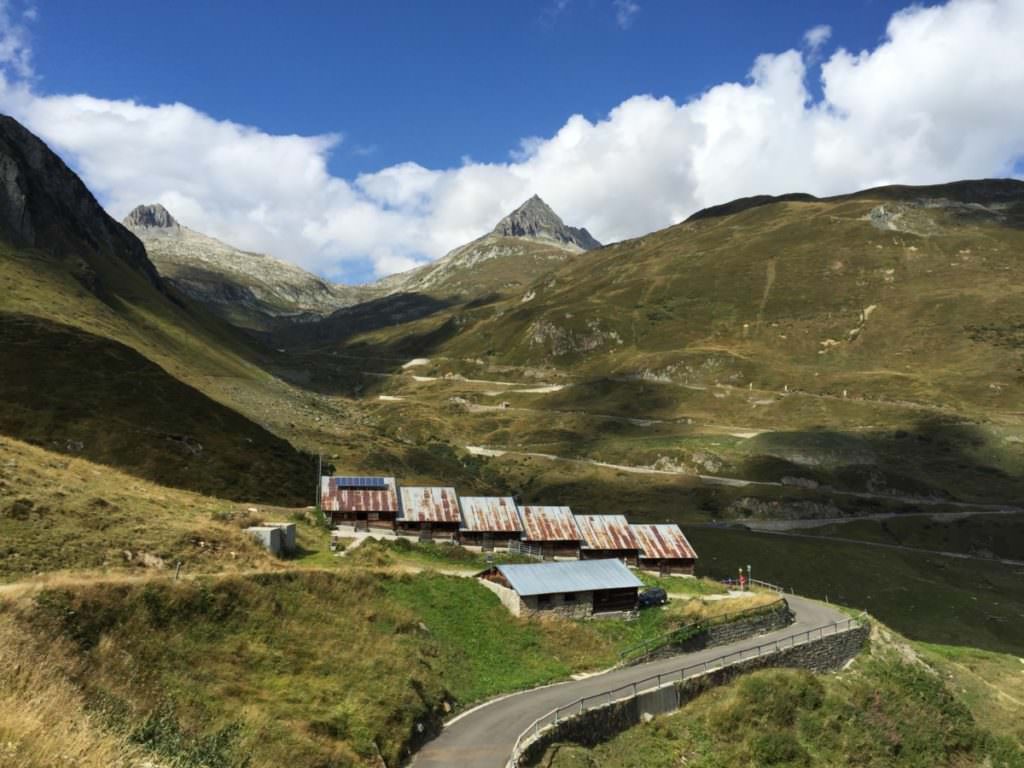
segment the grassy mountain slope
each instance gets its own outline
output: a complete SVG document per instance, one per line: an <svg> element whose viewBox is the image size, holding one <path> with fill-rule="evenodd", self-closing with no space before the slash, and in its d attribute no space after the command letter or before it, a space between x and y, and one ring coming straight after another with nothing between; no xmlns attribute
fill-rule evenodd
<svg viewBox="0 0 1024 768"><path fill-rule="evenodd" d="M10 435L134 470L151 479L238 498L298 503L307 499L311 461L282 440L222 405L234 388L272 386L273 378L258 368L258 353L239 332L168 290L149 261L140 242L106 214L77 177L37 139L8 118L0 122L0 148L8 162L9 188L0 225L0 334L8 366L0 382L0 397L5 402L2 428Z"/></svg>
<svg viewBox="0 0 1024 768"><path fill-rule="evenodd" d="M1001 501L1019 497L1024 473L1024 349L1020 337L1024 260L1024 182L963 182L936 188L884 188L826 201L804 198L737 204L656 233L579 256L515 297L483 304L470 302L428 307L422 316L339 336L309 334L320 365L343 365L402 375L364 381L362 389L417 401L427 410L439 387L412 380L408 374L504 381L504 386L482 386L468 396L453 385L449 392L470 401L470 413L449 425L454 440L632 465L678 467L685 471L778 483L787 478L873 494ZM407 373L397 366L412 357L431 357L431 366ZM576 422L539 436L540 425L571 419Z"/></svg>
<svg viewBox="0 0 1024 768"><path fill-rule="evenodd" d="M72 583L36 592L31 599L3 602L0 592L0 636L18 640L0 647L0 669L16 669L11 685L28 697L24 685L44 655L59 696L71 696L96 729L118 735L124 747L145 750L165 764L190 768L202 766L343 766L396 765L414 747L437 732L443 717L493 695L566 677L576 670L608 667L621 649L636 642L638 628L658 632L658 610L639 622L563 622L513 618L493 594L471 579L362 565L357 558L330 571L299 570L208 579ZM12 729L9 740L18 768L46 765L30 758L31 734ZM0 731L19 722L0 710Z"/></svg>
<svg viewBox="0 0 1024 768"><path fill-rule="evenodd" d="M1007 730L952 680L946 680L947 664L880 627L875 627L869 650L856 659L851 667L838 674L819 676L796 670L764 670L707 692L678 712L633 728L591 750L569 745L552 748L543 764L549 768L657 768L682 765L709 768L713 766L906 766L935 767L988 766L1008 768L1024 765L1024 742L1019 731ZM985 703L999 701L1016 683L993 677ZM1019 702L1008 709L1019 717L1022 712ZM1021 664L1014 657L1001 657L1008 663Z"/></svg>

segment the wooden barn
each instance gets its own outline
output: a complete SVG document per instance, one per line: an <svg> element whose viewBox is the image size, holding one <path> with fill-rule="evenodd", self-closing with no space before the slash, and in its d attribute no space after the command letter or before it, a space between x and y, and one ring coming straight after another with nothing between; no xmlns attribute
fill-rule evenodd
<svg viewBox="0 0 1024 768"><path fill-rule="evenodd" d="M491 550L497 547L507 548L510 541L520 539L523 528L516 503L512 497L464 497L460 498L462 521L459 533L459 541L464 545L479 546L485 550Z"/></svg>
<svg viewBox="0 0 1024 768"><path fill-rule="evenodd" d="M588 618L592 616L620 615L637 609L638 591L643 585L621 561L613 559L514 565L497 565L479 574L478 578L501 599L502 603L516 616L528 616L542 614L559 615L568 618Z"/></svg>
<svg viewBox="0 0 1024 768"><path fill-rule="evenodd" d="M578 558L580 549L580 534L570 507L564 506L521 506L520 513L523 525L523 542L539 548L545 560L557 557Z"/></svg>
<svg viewBox="0 0 1024 768"><path fill-rule="evenodd" d="M638 565L640 550L626 517L622 515L576 515L575 519L582 541L580 552L580 559L594 559L617 558L631 565Z"/></svg>
<svg viewBox="0 0 1024 768"><path fill-rule="evenodd" d="M640 567L645 570L657 571L662 574L693 574L696 560L698 556L677 524L633 524L631 529L640 547Z"/></svg>
<svg viewBox="0 0 1024 768"><path fill-rule="evenodd" d="M323 476L321 480L321 509L332 525L351 524L357 529L365 530L369 528L392 528L399 511L399 503L395 478L389 477L342 476Z"/></svg>
<svg viewBox="0 0 1024 768"><path fill-rule="evenodd" d="M442 539L453 540L458 537L461 519L458 497L454 488L446 487L403 486L400 491L401 511L396 519L395 528L399 533L416 533L422 539Z"/></svg>

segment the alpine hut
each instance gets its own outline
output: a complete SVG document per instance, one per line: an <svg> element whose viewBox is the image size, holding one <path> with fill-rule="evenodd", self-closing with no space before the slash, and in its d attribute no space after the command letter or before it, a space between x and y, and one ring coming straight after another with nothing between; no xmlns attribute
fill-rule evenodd
<svg viewBox="0 0 1024 768"><path fill-rule="evenodd" d="M698 556L678 525L672 524L635 524L630 527L640 548L640 568L647 570L655 570L664 574L693 574L696 560Z"/></svg>
<svg viewBox="0 0 1024 768"><path fill-rule="evenodd" d="M622 515L576 515L576 522L582 541L580 552L580 559L594 559L617 558L631 565L637 565L639 557L639 545L631 530L626 517Z"/></svg>
<svg viewBox="0 0 1024 768"><path fill-rule="evenodd" d="M380 528L392 528L399 509L396 479L391 477L339 476L323 476L321 480L320 502L322 511L332 525L351 524L357 529Z"/></svg>
<svg viewBox="0 0 1024 768"><path fill-rule="evenodd" d="M515 500L511 497L468 497L462 496L460 500L462 519L459 535L460 544L480 546L483 550L491 550L497 547L507 548L510 541L520 539L523 527Z"/></svg>
<svg viewBox="0 0 1024 768"><path fill-rule="evenodd" d="M496 565L477 575L483 584L496 593L506 607L515 615L555 614L571 618L621 614L636 611L639 589L643 585L624 564L614 559L513 565Z"/></svg>
<svg viewBox="0 0 1024 768"><path fill-rule="evenodd" d="M459 502L455 489L448 487L402 486L401 491L401 513L396 519L395 528L400 533L416 533L422 539L455 539L458 534L461 522Z"/></svg>
<svg viewBox="0 0 1024 768"><path fill-rule="evenodd" d="M538 548L544 558L566 557L579 558L580 534L570 507L564 506L522 506L520 510L523 527L523 542Z"/></svg>

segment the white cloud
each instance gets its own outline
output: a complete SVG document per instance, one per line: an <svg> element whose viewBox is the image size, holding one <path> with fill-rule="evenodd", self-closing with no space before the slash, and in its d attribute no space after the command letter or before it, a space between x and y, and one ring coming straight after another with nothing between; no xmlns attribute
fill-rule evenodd
<svg viewBox="0 0 1024 768"><path fill-rule="evenodd" d="M819 50L830 38L832 34L832 30L830 26L825 24L820 24L808 30L804 35L804 43L807 48L815 52Z"/></svg>
<svg viewBox="0 0 1024 768"><path fill-rule="evenodd" d="M572 115L554 135L527 139L504 162L482 163L466 159L460 166L435 170L410 161L346 180L328 172L328 158L342 140L341 135L284 136L210 117L184 104L150 105L78 95L48 95L19 75L22 59L9 57L0 86L0 107L38 133L77 168L113 215L121 217L138 202L162 202L184 223L243 247L270 252L334 278L383 274L441 254L489 230L504 214L536 191L570 223L585 226L606 243L674 224L696 209L746 195L798 191L832 194L884 183L933 183L952 179L1011 174L1024 151L1024 59L1024 4L1018 0L954 0L943 6L909 8L891 17L885 38L873 49L857 52L838 49L818 66L806 48L757 56L746 82L719 84L685 103L643 94L628 98L597 122ZM820 76L823 97L815 102L805 84Z"/></svg>
<svg viewBox="0 0 1024 768"><path fill-rule="evenodd" d="M632 25L635 16L640 10L640 5L633 0L613 0L613 4L615 9L616 22L621 29L627 29Z"/></svg>
<svg viewBox="0 0 1024 768"><path fill-rule="evenodd" d="M0 66L9 69L22 78L29 78L33 76L32 55L29 32L22 21L34 21L38 15L34 6L28 6L19 12L12 8L12 3L7 0L0 0Z"/></svg>

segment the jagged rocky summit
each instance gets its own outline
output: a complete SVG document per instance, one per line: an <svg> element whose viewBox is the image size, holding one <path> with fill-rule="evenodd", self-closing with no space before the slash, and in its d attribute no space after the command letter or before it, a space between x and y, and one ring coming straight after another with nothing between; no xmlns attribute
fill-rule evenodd
<svg viewBox="0 0 1024 768"><path fill-rule="evenodd" d="M123 224L130 229L159 230L175 233L180 232L181 227L177 221L163 205L157 204L138 205L123 219Z"/></svg>
<svg viewBox="0 0 1024 768"><path fill-rule="evenodd" d="M500 221L492 231L494 235L510 237L522 237L553 241L571 247L575 247L581 250L592 250L602 246L585 228L578 228L565 225L562 220L536 193L532 197Z"/></svg>

